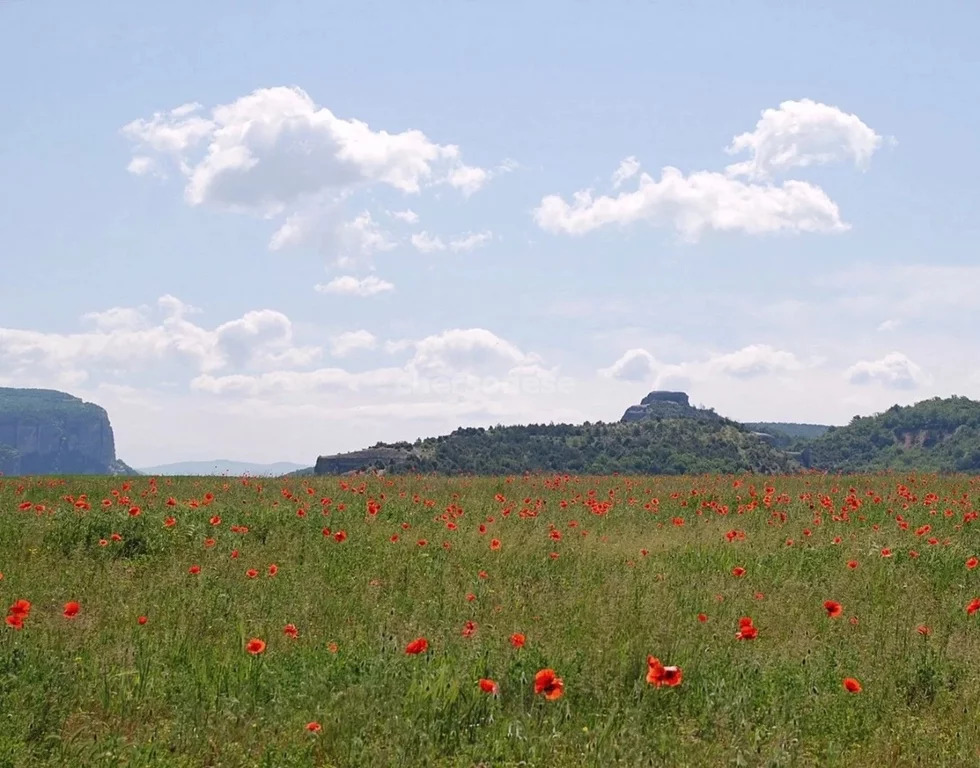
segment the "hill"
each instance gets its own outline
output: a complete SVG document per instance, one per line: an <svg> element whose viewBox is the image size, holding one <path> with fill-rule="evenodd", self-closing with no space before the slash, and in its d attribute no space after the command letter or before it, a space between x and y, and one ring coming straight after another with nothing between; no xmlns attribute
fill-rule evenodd
<svg viewBox="0 0 980 768"><path fill-rule="evenodd" d="M676 474L715 472L787 472L797 466L789 456L773 448L742 425L722 417L709 410L690 407L683 393L666 393L672 400L645 397L645 402L628 410L622 422L573 425L540 424L458 429L448 435L394 444L381 443L361 451L318 458L316 474L335 474L373 468L396 472L418 471L451 474L507 474L528 471L544 471L598 474L612 473ZM641 415L641 409L652 402L654 406Z"/></svg>
<svg viewBox="0 0 980 768"><path fill-rule="evenodd" d="M288 462L262 463L247 462L218 459L210 461L192 461L172 463L137 469L143 475L172 476L209 476L224 475L240 477L245 475L254 476L280 476L290 474L305 469L306 465Z"/></svg>
<svg viewBox="0 0 980 768"><path fill-rule="evenodd" d="M949 398L932 398L907 407L893 406L883 413L865 417L856 416L847 426L829 429L825 434L809 442L803 449L799 459L807 467L836 471L859 472L887 469L912 469L943 472L980 472L980 403L964 397L953 396Z"/></svg>
<svg viewBox="0 0 980 768"><path fill-rule="evenodd" d="M113 433L106 410L59 390L0 388L0 472L7 475L48 474L132 474L133 470L116 458Z"/></svg>

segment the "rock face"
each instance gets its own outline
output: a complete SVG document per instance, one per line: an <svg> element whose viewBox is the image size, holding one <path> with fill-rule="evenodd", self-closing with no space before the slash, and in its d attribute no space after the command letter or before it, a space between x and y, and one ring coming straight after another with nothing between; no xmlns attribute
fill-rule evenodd
<svg viewBox="0 0 980 768"><path fill-rule="evenodd" d="M52 390L0 388L0 472L6 475L63 474L129 474L133 471L116 459L113 434L106 411L99 406L62 392Z"/></svg>
<svg viewBox="0 0 980 768"><path fill-rule="evenodd" d="M695 408L690 405L689 398L686 393L673 391L653 391L644 397L639 404L628 407L620 422L634 422L652 418L659 419L671 419L686 418L702 420L721 420L719 416L712 410Z"/></svg>
<svg viewBox="0 0 980 768"><path fill-rule="evenodd" d="M339 475L369 469L382 469L406 460L412 455L411 451L398 448L373 448L333 455L319 456L314 467L314 475Z"/></svg>

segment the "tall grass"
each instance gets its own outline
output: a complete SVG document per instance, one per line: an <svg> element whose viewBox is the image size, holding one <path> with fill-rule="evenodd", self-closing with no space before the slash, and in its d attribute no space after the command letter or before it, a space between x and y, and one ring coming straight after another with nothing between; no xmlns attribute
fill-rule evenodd
<svg viewBox="0 0 980 768"><path fill-rule="evenodd" d="M980 764L980 615L965 608L980 592L980 572L965 565L980 549L974 510L980 508L980 483L976 478L884 475L857 477L308 478L289 480L66 478L0 479L0 612L21 598L33 604L21 630L0 625L0 766L251 766L524 765L967 766ZM648 654L683 670L681 686L656 688L645 681ZM564 697L551 702L533 693L534 674L550 667L565 681ZM753 641L734 638L740 617L750 616L760 631ZM409 656L404 647L418 636L429 640L428 652ZM840 601L844 614L830 619L823 601ZM479 678L496 680L499 697L481 691ZM252 637L266 641L264 654L245 652ZM860 694L843 690L845 676L860 680ZM82 605L76 618L61 615L71 599ZM508 641L513 632L527 636L520 650ZM465 622L476 622L476 633L463 637Z"/></svg>

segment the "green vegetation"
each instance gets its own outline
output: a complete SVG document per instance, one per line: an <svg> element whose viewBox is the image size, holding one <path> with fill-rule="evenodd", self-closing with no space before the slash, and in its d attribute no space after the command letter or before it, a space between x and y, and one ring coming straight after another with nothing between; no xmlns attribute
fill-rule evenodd
<svg viewBox="0 0 980 768"><path fill-rule="evenodd" d="M885 468L900 469L913 468L924 471L963 472L980 471L980 403L967 398L955 396L947 399L935 398L906 407L894 406L883 413L868 417L855 416L847 427L832 428L824 435L805 446L800 458L804 465L815 468L849 472L872 471Z"/></svg>
<svg viewBox="0 0 980 768"><path fill-rule="evenodd" d="M714 420L698 420L689 418L649 419L629 423L568 425L539 425L457 429L449 435L417 441L411 448L412 454L390 467L397 471L432 472L447 474L503 474L527 471L547 471L598 474L610 473L681 474L717 472L785 472L792 466L787 458L737 424L718 417ZM404 444L377 444L374 448L409 448Z"/></svg>
<svg viewBox="0 0 980 768"><path fill-rule="evenodd" d="M980 569L969 570L970 556L980 554L980 483L965 477L825 476L563 477L533 476L511 478L366 477L265 480L108 478L0 479L0 615L14 619L17 600L32 604L21 629L0 623L0 764L12 768L87 767L304 766L799 766L805 767L974 766L980 745L980 614L964 610L980 593ZM656 688L646 681L649 654L682 670L680 686ZM550 702L533 691L535 673L551 667L564 681L564 696ZM736 640L740 617L751 617L758 636ZM409 656L407 644L423 636L427 651ZM498 696L480 690L481 677L497 682ZM266 645L254 656L245 649L253 637ZM860 681L860 694L843 689L848 676ZM823 605L829 599L843 605L835 619ZM62 614L70 600L80 605L74 618ZM521 649L509 642L515 632L527 638Z"/></svg>

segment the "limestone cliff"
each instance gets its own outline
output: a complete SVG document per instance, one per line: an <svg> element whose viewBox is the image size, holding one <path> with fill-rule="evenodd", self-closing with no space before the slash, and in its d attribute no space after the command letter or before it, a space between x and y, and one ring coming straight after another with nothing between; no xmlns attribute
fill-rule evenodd
<svg viewBox="0 0 980 768"><path fill-rule="evenodd" d="M0 388L0 472L6 475L63 474L128 474L133 471L116 459L113 433L106 411L99 406L62 392L52 390Z"/></svg>

